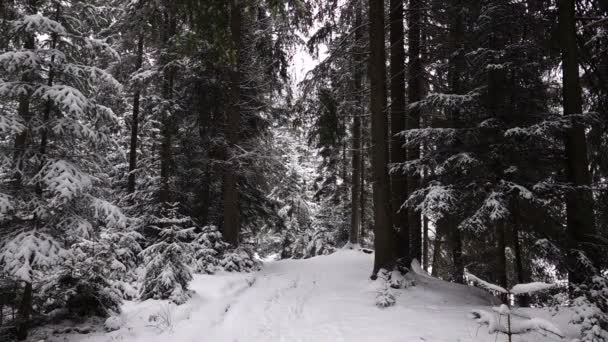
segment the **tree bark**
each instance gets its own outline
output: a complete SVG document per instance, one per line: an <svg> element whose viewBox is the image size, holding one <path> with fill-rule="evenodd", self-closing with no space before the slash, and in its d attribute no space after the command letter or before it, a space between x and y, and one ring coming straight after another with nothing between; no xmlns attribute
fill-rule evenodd
<svg viewBox="0 0 608 342"><path fill-rule="evenodd" d="M460 231L455 223L451 219L448 224L449 230L450 243L452 252L453 266L453 281L457 283L464 283L464 265L462 245L462 239Z"/></svg>
<svg viewBox="0 0 608 342"><path fill-rule="evenodd" d="M367 129L368 125L368 121L363 116L362 120L361 135L361 164L360 171L361 169L360 186L360 234L361 236L360 241L364 241L363 240L366 234L367 228L366 205L367 200L366 181L366 169L367 147L368 146L366 137L369 130Z"/></svg>
<svg viewBox="0 0 608 342"><path fill-rule="evenodd" d="M372 134L372 166L373 188L374 229L375 237L374 241L375 253L373 275L374 277L381 268L389 268L394 261L395 254L389 179L388 170L389 154L387 141L388 125L386 114L386 74L384 38L384 0L369 0L369 31L370 49L369 66L368 70L370 82L370 106Z"/></svg>
<svg viewBox="0 0 608 342"><path fill-rule="evenodd" d="M423 222L422 227L423 225L422 247L422 265L424 270L428 272L429 264L429 239L428 241L429 235L429 221L427 216L423 216Z"/></svg>
<svg viewBox="0 0 608 342"><path fill-rule="evenodd" d="M140 98L141 90L140 85L135 85L133 100L130 146L129 163L129 170L127 192L131 195L135 189L135 171L137 167L137 154L138 134L138 130L140 106ZM144 39L143 34L140 33L138 37L137 50L136 55L135 70L137 71L141 69L143 62L143 49Z"/></svg>
<svg viewBox="0 0 608 342"><path fill-rule="evenodd" d="M408 97L410 104L422 100L423 70L420 55L421 51L420 47L421 35L421 22L422 0L410 0L408 15L409 31L408 30L409 58L408 69L409 73L408 86ZM422 252L421 215L412 208L409 211L408 216L410 239L410 254L412 259L421 260ZM420 109L417 107L409 109L407 119L407 129L416 129L420 128ZM407 181L407 197L418 188L420 180L420 175L411 175ZM407 160L414 160L420 158L420 146L408 148L407 155Z"/></svg>
<svg viewBox="0 0 608 342"><path fill-rule="evenodd" d="M566 195L566 208L568 244L569 249L568 254L569 281L571 285L583 284L590 281L594 271L579 261L578 254L575 250L582 250L593 263L597 265L598 257L592 247L594 243L593 238L596 233L593 198L589 187L591 183L584 126L576 124L565 133L565 170L567 181L576 189L569 191ZM559 14L560 40L562 51L563 98L564 115L579 114L583 113L579 71L578 56L576 39L575 14L575 0L559 0Z"/></svg>
<svg viewBox="0 0 608 342"><path fill-rule="evenodd" d="M515 256L515 265L517 280L518 284L526 283L525 271L523 267L522 255L520 239L519 234L519 226L516 221L513 226L512 235L514 252ZM518 296L518 302L520 307L529 307L529 296L525 294Z"/></svg>
<svg viewBox="0 0 608 342"><path fill-rule="evenodd" d="M170 187L171 169L173 154L172 148L173 142L174 124L171 112L170 105L166 105L164 109L162 120L160 158L160 170L161 186L159 196L159 200L163 209L172 201L171 191ZM171 38L175 35L176 29L176 20L174 10L174 5L169 5L164 14L164 21L163 44L166 50L170 50ZM168 56L163 56L164 78L162 88L163 99L169 104L172 103L173 95L174 69L166 65L169 63Z"/></svg>
<svg viewBox="0 0 608 342"><path fill-rule="evenodd" d="M453 55L450 61L449 76L450 89L453 94L462 94L462 78L465 67L464 52L463 43L464 45L464 20L461 7L461 0L453 4L454 11L453 16L453 20L450 25L450 32L449 32L451 48ZM464 282L464 267L462 245L462 238L458 226L455 222L458 217L454 216L447 219L450 222L446 225L449 230L448 234L452 251L453 265L453 277L456 282ZM461 114L459 109L455 108L449 112L449 126L458 129L461 125Z"/></svg>
<svg viewBox="0 0 608 342"><path fill-rule="evenodd" d="M357 0L355 18L355 41L354 62L355 66L354 87L356 110L353 120L352 131L352 176L351 199L351 223L349 240L353 244L358 244L361 219L361 205L360 201L361 183L361 169L362 165L361 160L361 117L363 113L362 108L362 98L362 52L358 45L361 44L363 36L362 19L362 9L361 0Z"/></svg>
<svg viewBox="0 0 608 342"><path fill-rule="evenodd" d="M391 100L390 107L391 146L390 151L390 160L391 164L406 162L406 153L402 141L396 135L406 129L406 123L405 112L406 108L405 87L405 60L404 37L404 5L403 0L390 0L390 11L390 96ZM392 221L398 237L397 257L405 258L408 265L410 260L410 242L408 222L408 209L400 210L407 197L407 176L400 172L391 174L391 191L393 214Z"/></svg>
<svg viewBox="0 0 608 342"><path fill-rule="evenodd" d="M22 95L19 100L18 113L25 123L26 127L23 132L18 133L15 137L14 142L14 147L15 151L13 156L15 168L14 177L15 184L17 187L21 187L22 174L23 170L23 164L27 145L28 145L27 141L28 137L31 133L29 129L29 125L32 115L30 111L30 100L28 95ZM31 50L35 49L35 38L33 35L29 35L25 38L24 47L26 49ZM28 82L30 78L30 75L25 75L21 78L24 82ZM28 13L33 14L37 9L30 7L28 9Z"/></svg>
<svg viewBox="0 0 608 342"><path fill-rule="evenodd" d="M498 285L504 288L508 288L508 282L506 270L506 257L505 250L506 246L505 235L505 226L502 222L497 224L496 229L497 248L496 253L496 278ZM503 303L507 303L508 299L504 294L501 297Z"/></svg>
<svg viewBox="0 0 608 342"><path fill-rule="evenodd" d="M23 295L19 307L17 318L16 336L18 340L25 340L27 337L30 325L30 321L32 308L32 294L33 290L31 282L26 282L24 288Z"/></svg>
<svg viewBox="0 0 608 342"><path fill-rule="evenodd" d="M228 158L234 158L235 151L235 147L238 143L240 128L240 76L241 52L242 10L242 5L239 0L232 0L230 11L230 29L235 58L230 77L231 87L231 102L228 109L226 127L226 135L228 146ZM223 226L223 234L225 241L235 246L239 244L240 222L240 215L238 185L238 175L235 169L236 161L235 164L229 163L224 171L223 190L224 219Z"/></svg>
<svg viewBox="0 0 608 342"><path fill-rule="evenodd" d="M435 231L435 235L433 249L433 253L432 266L431 275L437 278L438 272L438 262L441 255L442 236L444 235L444 229L442 225L437 221Z"/></svg>

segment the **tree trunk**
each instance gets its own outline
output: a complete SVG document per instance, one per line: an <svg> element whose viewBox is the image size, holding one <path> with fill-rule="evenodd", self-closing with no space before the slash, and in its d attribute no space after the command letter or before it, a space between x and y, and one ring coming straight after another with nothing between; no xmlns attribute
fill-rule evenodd
<svg viewBox="0 0 608 342"><path fill-rule="evenodd" d="M30 318L32 310L32 294L33 290L31 282L26 282L23 293L17 316L16 336L18 340L25 340L27 337L30 325Z"/></svg>
<svg viewBox="0 0 608 342"><path fill-rule="evenodd" d="M594 235L596 234L593 198L589 188L591 181L590 177L585 133L583 125L576 124L565 133L566 175L567 181L575 188L566 194L567 231L569 248L567 261L569 269L569 282L573 285L583 284L590 281L593 274L593 270L581 263L575 250L583 250L593 263L597 264L598 256L590 246L594 245ZM559 14L560 40L562 51L563 92L563 106L565 115L583 113L582 104L576 36L575 18L575 0L559 0Z"/></svg>
<svg viewBox="0 0 608 342"><path fill-rule="evenodd" d="M375 237L374 241L375 253L373 275L374 277L381 268L388 268L394 262L395 254L391 204L390 199L390 184L388 172L388 145L387 141L388 125L386 114L386 73L384 39L384 5L383 0L369 0L369 31L370 49L369 66L368 70L370 82L370 106L372 134L372 166L373 188L374 230Z"/></svg>
<svg viewBox="0 0 608 342"><path fill-rule="evenodd" d="M514 252L515 256L515 264L517 280L518 284L526 283L525 271L523 267L522 254L519 233L519 226L517 222L513 226L512 235ZM529 296L525 294L518 296L518 302L520 307L529 307Z"/></svg>
<svg viewBox="0 0 608 342"><path fill-rule="evenodd" d="M453 6L455 13L453 13L453 20L450 26L450 48L453 53L450 63L449 72L449 81L452 94L462 94L462 82L463 72L465 68L464 49L464 20L461 7L461 1L457 1ZM455 281L460 283L464 282L464 268L461 233L456 222L458 216L448 217L449 222L448 227L449 230L448 235L451 241L453 264L453 276ZM458 129L461 125L460 109L455 108L449 112L449 126ZM458 147L454 147L457 153Z"/></svg>
<svg viewBox="0 0 608 342"><path fill-rule="evenodd" d="M408 83L408 98L410 104L422 100L423 70L420 56L421 50L420 46L421 36L421 22L422 0L410 0L408 15L409 30L408 31L409 56L408 71L409 76ZM422 251L421 215L412 208L410 208L408 216L410 239L410 250L411 258L421 261ZM407 129L416 129L420 128L420 109L417 107L409 110L407 118ZM416 174L408 177L407 186L408 196L419 187L420 175ZM408 148L407 155L407 160L413 160L420 158L420 147L417 146Z"/></svg>
<svg viewBox="0 0 608 342"><path fill-rule="evenodd" d="M230 21L231 36L235 57L231 72L231 102L228 109L226 127L226 135L229 153L226 155L229 159L235 156L235 147L238 143L240 128L240 84L241 46L242 14L242 5L239 0L231 0ZM240 222L240 215L238 185L238 177L236 167L237 164L235 160L233 164L229 162L224 172L223 189L224 220L223 225L223 234L225 241L235 246L239 244Z"/></svg>
<svg viewBox="0 0 608 342"><path fill-rule="evenodd" d="M457 283L464 283L464 264L462 246L462 240L461 235L456 223L455 223L451 219L448 224L450 243L452 252L453 266L453 281Z"/></svg>
<svg viewBox="0 0 608 342"><path fill-rule="evenodd" d="M506 268L506 257L505 250L506 246L505 235L505 224L501 222L496 225L496 238L497 242L496 259L496 278L498 285L506 289L508 285L507 275ZM502 298L503 302L506 303L507 298L503 295Z"/></svg>
<svg viewBox="0 0 608 342"><path fill-rule="evenodd" d="M174 124L171 111L168 104L164 110L162 119L160 159L160 169L161 186L159 196L159 201L164 209L172 200L170 185L171 172L171 167L173 156L173 150L172 152ZM167 11L164 15L165 26L162 34L163 44L166 50L170 50L170 39L175 35L176 27L176 20L173 5L171 5L165 10ZM162 64L164 67L164 78L162 88L163 98L169 105L172 101L173 95L174 71L173 68L167 66L169 57L165 55Z"/></svg>
<svg viewBox="0 0 608 342"><path fill-rule="evenodd" d="M45 162L45 158L47 150L48 138L48 129L47 127L53 105L52 101L50 99L45 102L45 104L42 121L43 123L41 133L39 151L39 159L40 161L39 170L42 170ZM50 68L49 66L47 85L48 87L52 87L54 83L55 71L52 66L55 60L54 54L51 58ZM36 195L42 196L43 191L41 182L37 182L35 188ZM51 49L56 49L58 37L56 33L52 34ZM56 3L55 18L58 21L60 8L60 4Z"/></svg>
<svg viewBox="0 0 608 342"><path fill-rule="evenodd" d="M422 248L422 265L424 270L428 272L429 264L429 239L428 241L429 235L429 221L427 216L423 216L423 225Z"/></svg>
<svg viewBox="0 0 608 342"><path fill-rule="evenodd" d="M403 0L390 0L390 75L390 120L391 134L390 163L404 163L406 159L406 152L401 139L395 136L406 129L405 111L406 107L405 90L405 60L404 37L404 5ZM400 210L407 197L407 176L400 172L391 174L391 191L393 214L393 224L397 232L398 239L397 256L408 259L410 258L410 246L408 220L408 209ZM408 265L410 260L405 260Z"/></svg>
<svg viewBox="0 0 608 342"><path fill-rule="evenodd" d="M133 105L131 129L130 149L129 160L129 170L127 191L130 195L135 191L135 171L137 167L137 155L138 133L138 129L140 106L140 99L141 85L137 84L135 87L133 97ZM137 71L142 68L143 60L143 49L144 39L143 34L140 33L138 39L135 69Z"/></svg>
<svg viewBox="0 0 608 342"><path fill-rule="evenodd" d="M362 16L362 9L361 0L357 0L355 23L356 28L355 35L355 42L356 46L354 58L355 68L354 91L356 99L355 102L357 107L353 120L352 131L352 173L351 202L351 223L349 240L353 244L358 244L361 218L361 205L360 201L361 183L361 169L362 165L361 160L361 117L363 113L362 108L362 64L362 51L358 48L363 39Z"/></svg>
<svg viewBox="0 0 608 342"><path fill-rule="evenodd" d="M23 166L28 137L31 133L29 129L29 124L32 115L30 112L30 100L28 95L22 95L19 100L18 111L19 116L22 118L26 126L23 132L21 132L15 136L14 145L15 152L14 153L14 161L15 169L14 178L16 187L20 187L22 178ZM32 35L28 35L25 39L24 48L31 50L35 49L35 37ZM28 82L30 77L29 75L24 75L22 79L24 82ZM35 13L36 9L30 7L28 13L32 14Z"/></svg>
<svg viewBox="0 0 608 342"><path fill-rule="evenodd" d="M360 171L361 169L360 186L360 226L360 233L361 237L360 241L362 241L366 234L367 227L366 206L367 197L366 184L366 166L367 148L368 144L366 143L367 139L365 138L368 134L369 130L367 129L368 125L368 121L363 116L362 120L361 135L361 164Z"/></svg>
<svg viewBox="0 0 608 342"><path fill-rule="evenodd" d="M438 274L438 266L439 259L441 255L441 250L442 240L444 233L444 229L438 220L436 224L435 232L435 236L433 248L433 253L432 266L431 275L437 278Z"/></svg>

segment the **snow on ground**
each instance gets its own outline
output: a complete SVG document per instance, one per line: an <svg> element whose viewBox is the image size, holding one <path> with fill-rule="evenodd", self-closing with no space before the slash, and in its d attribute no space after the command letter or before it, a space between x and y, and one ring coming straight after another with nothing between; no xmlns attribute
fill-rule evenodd
<svg viewBox="0 0 608 342"><path fill-rule="evenodd" d="M489 310L494 299L481 290L449 283L417 273L414 277L417 286L394 291L398 301L395 306L382 309L374 305L379 282L368 280L374 257L355 250L343 250L334 254L303 260L268 261L260 272L249 274L229 273L195 276L190 288L195 291L193 298L183 305L176 306L163 301L126 302L118 319L122 328L111 332L99 330L90 334L68 334L52 336L45 341L94 342L120 341L139 342L258 342L273 341L296 342L339 342L376 341L380 342L415 341L505 341L505 336L488 335L486 327L479 327L469 316L470 309L477 308ZM556 341L535 333L522 337L515 337L514 341Z"/></svg>

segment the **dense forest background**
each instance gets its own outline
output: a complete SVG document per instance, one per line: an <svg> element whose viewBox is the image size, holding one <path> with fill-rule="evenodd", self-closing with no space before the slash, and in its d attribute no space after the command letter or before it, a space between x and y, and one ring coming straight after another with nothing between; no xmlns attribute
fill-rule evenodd
<svg viewBox="0 0 608 342"><path fill-rule="evenodd" d="M600 0L437 1L433 0L246 0L0 0L0 335L26 338L29 327L62 317L104 316L119 309L122 299L168 298L177 303L187 302L192 272L249 271L259 268L260 258L308 258L346 247L374 249L373 279L381 269L406 269L415 258L436 277L465 284L467 271L505 287L533 281L558 282L568 288L549 302L578 307L583 341L608 340L608 280L608 1ZM294 54L303 49L322 58L296 85L292 75ZM519 295L518 305L546 304L549 299Z"/></svg>

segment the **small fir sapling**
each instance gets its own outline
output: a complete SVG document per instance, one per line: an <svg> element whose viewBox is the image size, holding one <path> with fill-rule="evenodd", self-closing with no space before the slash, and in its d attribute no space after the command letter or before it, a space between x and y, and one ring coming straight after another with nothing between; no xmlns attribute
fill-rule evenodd
<svg viewBox="0 0 608 342"><path fill-rule="evenodd" d="M560 329L550 322L541 318L533 317L532 318L514 314L509 304L504 304L497 307L493 307L491 312L479 309L475 309L471 311L471 316L475 321L481 325L488 325L488 334L501 333L507 335L509 342L511 342L513 335L525 334L531 332L537 332L544 335L551 335L563 338L564 336ZM495 294L506 295L508 303L512 295L529 294L550 289L555 288L556 284L549 284L541 282L535 282L515 285L510 289L506 289L500 286L486 281L472 274L467 272L466 277L469 281Z"/></svg>
<svg viewBox="0 0 608 342"><path fill-rule="evenodd" d="M575 313L574 317L572 318L571 323L580 325L581 329L581 334L580 339L577 339L573 342L604 342L608 341L608 278L604 275L597 275L593 277L592 282L588 285L580 285L575 287L572 292L574 298L572 302L572 307Z"/></svg>
<svg viewBox="0 0 608 342"><path fill-rule="evenodd" d="M169 299L178 304L184 303L189 297L188 284L192 279L191 269L188 265L188 254L190 250L190 243L195 227L183 227L191 222L190 218L182 216L178 213L177 203L173 203L167 208L163 216L157 219L152 228L158 231L158 240L141 252L144 262L144 273L140 295L141 300L153 298L158 299Z"/></svg>

